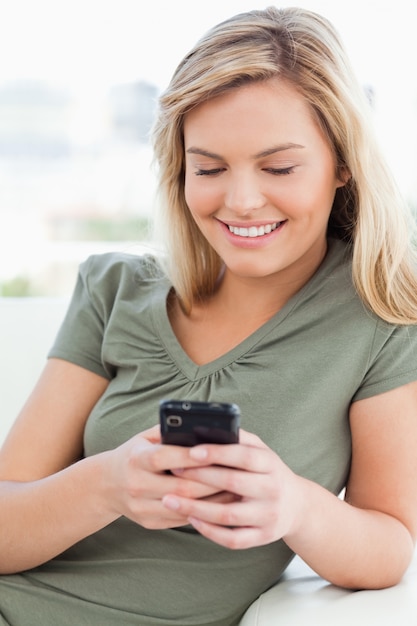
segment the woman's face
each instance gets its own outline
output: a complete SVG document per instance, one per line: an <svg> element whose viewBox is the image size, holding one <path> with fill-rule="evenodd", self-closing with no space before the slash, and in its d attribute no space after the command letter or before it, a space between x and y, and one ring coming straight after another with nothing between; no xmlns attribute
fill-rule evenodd
<svg viewBox="0 0 417 626"><path fill-rule="evenodd" d="M337 178L334 155L307 104L291 85L276 79L237 88L198 106L186 115L184 126L184 136L186 161L185 196L190 211L201 232L223 260L228 271L247 278L260 278L275 275L286 280L298 280L313 273L320 263L326 251L326 228L336 189L345 183Z"/></svg>

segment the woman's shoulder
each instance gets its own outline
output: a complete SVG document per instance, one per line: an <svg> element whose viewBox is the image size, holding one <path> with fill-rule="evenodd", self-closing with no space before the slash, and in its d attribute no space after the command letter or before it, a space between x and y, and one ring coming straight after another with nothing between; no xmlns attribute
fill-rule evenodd
<svg viewBox="0 0 417 626"><path fill-rule="evenodd" d="M157 254L149 252L134 253L119 251L90 255L80 266L80 274L90 285L93 281L96 286L105 283L110 289L112 285L119 286L124 282L132 282L141 283L149 281L159 281L165 279L165 275L163 271L161 261Z"/></svg>

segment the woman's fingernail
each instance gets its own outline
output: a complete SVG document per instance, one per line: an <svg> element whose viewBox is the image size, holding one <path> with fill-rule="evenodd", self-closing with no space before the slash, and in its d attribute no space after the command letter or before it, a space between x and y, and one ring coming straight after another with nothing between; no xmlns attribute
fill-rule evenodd
<svg viewBox="0 0 417 626"><path fill-rule="evenodd" d="M162 498L162 502L165 507L171 510L178 510L180 506L178 499L172 496L165 496Z"/></svg>
<svg viewBox="0 0 417 626"><path fill-rule="evenodd" d="M202 460L206 459L208 455L208 450L203 447L201 447L197 446L199 447L194 447L190 449L190 457L194 459L195 460Z"/></svg>

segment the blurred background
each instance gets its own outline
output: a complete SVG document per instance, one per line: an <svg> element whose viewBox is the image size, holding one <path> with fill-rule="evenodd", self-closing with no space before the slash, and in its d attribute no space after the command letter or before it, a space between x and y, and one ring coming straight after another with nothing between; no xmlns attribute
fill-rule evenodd
<svg viewBox="0 0 417 626"><path fill-rule="evenodd" d="M154 206L155 178L148 136L158 96L167 84L178 62L209 27L236 13L273 4L265 0L211 0L207 3L192 3L188 0L156 0L152 3L141 0L0 0L0 296L68 295L73 287L79 263L92 253L113 250L140 251L150 244L150 223ZM332 20L342 36L361 82L372 97L375 124L383 149L407 200L413 208L417 208L417 81L415 67L417 40L415 33L414 0L350 0L349 4L330 0L299 0L298 5L317 11ZM298 2L279 2L278 6L291 6Z"/></svg>

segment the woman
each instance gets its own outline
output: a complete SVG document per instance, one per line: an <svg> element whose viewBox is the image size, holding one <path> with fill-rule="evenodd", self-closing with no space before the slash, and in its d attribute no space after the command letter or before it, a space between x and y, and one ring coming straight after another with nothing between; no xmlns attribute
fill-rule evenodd
<svg viewBox="0 0 417 626"><path fill-rule="evenodd" d="M366 103L332 26L323 18L305 10L272 8L236 16L212 29L181 63L161 101L154 137L167 253L164 261L117 254L92 257L82 265L72 303L39 382L12 429L0 455L1 496L0 611L4 624L59 624L236 625L249 604L277 580L296 552L329 582L351 588L382 588L398 583L411 560L417 528L416 460L417 426L417 292L414 249L410 242L411 224L371 133ZM164 397L237 402L242 410L242 431L239 445L161 446L157 421L158 402ZM337 496L346 487L345 501Z"/></svg>

